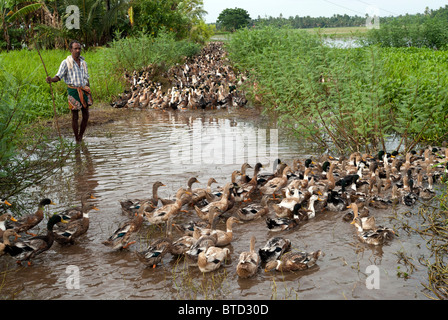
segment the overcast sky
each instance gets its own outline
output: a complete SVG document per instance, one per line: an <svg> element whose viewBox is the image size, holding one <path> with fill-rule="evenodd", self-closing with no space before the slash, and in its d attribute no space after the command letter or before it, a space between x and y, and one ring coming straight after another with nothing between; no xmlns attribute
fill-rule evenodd
<svg viewBox="0 0 448 320"><path fill-rule="evenodd" d="M323 16L328 17L334 14L343 14L363 16L368 13L378 12L380 17L393 15L423 13L427 6L431 9L436 9L448 5L448 1L434 0L203 0L204 8L208 13L205 17L206 23L214 23L221 12L227 8L242 8L248 11L249 15L254 19L267 16L278 17L281 13L284 17L295 16L307 16L316 17Z"/></svg>

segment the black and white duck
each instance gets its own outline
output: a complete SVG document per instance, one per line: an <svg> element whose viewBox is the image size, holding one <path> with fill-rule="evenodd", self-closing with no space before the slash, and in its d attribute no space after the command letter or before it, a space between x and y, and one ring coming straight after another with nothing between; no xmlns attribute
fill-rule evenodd
<svg viewBox="0 0 448 320"><path fill-rule="evenodd" d="M262 262L267 263L267 262L275 260L283 254L291 249L291 241L286 238L278 236L279 237L273 237L269 239L264 246L260 248L258 252Z"/></svg>

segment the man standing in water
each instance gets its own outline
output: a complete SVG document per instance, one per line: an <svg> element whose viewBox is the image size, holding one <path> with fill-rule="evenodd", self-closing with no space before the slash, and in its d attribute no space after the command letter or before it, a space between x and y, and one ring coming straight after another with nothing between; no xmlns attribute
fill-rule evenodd
<svg viewBox="0 0 448 320"><path fill-rule="evenodd" d="M46 79L46 83L57 82L62 79L67 84L68 102L72 115L72 126L75 137L76 143L81 143L85 130L86 130L89 117L89 108L93 103L91 93L89 86L89 77L86 60L81 55L81 44L77 41L72 41L69 46L71 55L61 62L59 69L55 77L52 78L48 76ZM79 110L82 110L82 120L80 126L78 125L79 115Z"/></svg>

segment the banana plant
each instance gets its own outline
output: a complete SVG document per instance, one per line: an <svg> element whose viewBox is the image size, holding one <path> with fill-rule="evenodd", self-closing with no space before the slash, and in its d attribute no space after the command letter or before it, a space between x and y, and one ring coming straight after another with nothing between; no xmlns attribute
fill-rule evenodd
<svg viewBox="0 0 448 320"><path fill-rule="evenodd" d="M16 8L13 12L13 14L9 17L8 21L13 22L17 21L18 19L23 18L28 15L42 8L47 12L49 12L48 8L44 2L43 1L39 1L29 4L27 4L19 9ZM19 3L19 4L24 2L24 1Z"/></svg>

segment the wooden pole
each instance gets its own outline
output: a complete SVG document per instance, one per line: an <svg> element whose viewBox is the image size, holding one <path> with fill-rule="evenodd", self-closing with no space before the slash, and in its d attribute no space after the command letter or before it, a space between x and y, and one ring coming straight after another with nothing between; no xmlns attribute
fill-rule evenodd
<svg viewBox="0 0 448 320"><path fill-rule="evenodd" d="M54 121L55 121L58 134L60 140L62 141L59 125L57 117L56 106L53 91L51 81L49 84L52 98L54 114ZM38 47L37 43L35 41L35 46L40 58L42 63L47 77L49 76L48 72L47 71L46 66L39 50Z"/></svg>

